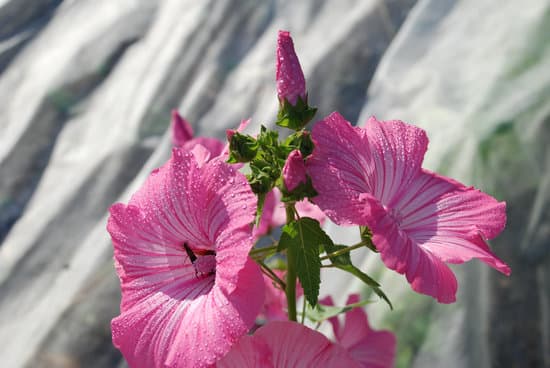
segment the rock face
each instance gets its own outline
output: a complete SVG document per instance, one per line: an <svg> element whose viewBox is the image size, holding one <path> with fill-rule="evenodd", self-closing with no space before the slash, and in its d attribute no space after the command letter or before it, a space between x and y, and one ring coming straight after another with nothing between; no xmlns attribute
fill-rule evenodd
<svg viewBox="0 0 550 368"><path fill-rule="evenodd" d="M399 367L414 366L478 367L487 366L550 366L550 259L549 232L550 168L550 96L549 1L529 0L519 3L495 1L330 0L288 1L160 1L106 0L54 1L0 0L0 305L0 358L5 367L117 367L125 364L110 340L110 319L118 313L119 287L112 265L112 250L105 226L109 204L127 200L152 169L161 165L169 156L170 144L166 131L174 106L191 122L197 134L222 138L226 128L236 127L242 118L252 117L250 132L273 121L277 107L274 77L276 30L290 29L306 76L310 102L319 107L319 117L338 109L348 120L362 123L371 113L382 119L398 118L426 128L431 140L426 166L476 186L508 202L509 225L505 233L492 243L496 253L512 266L513 276L507 279L475 263L461 267L459 303L442 307L413 293L401 276L381 270L381 283L398 309L391 313L380 302L371 308L371 320L399 332ZM360 286L341 279L324 284L325 291L343 294ZM375 256L363 259L369 272L383 269ZM347 241L356 235L328 228L337 236Z"/></svg>

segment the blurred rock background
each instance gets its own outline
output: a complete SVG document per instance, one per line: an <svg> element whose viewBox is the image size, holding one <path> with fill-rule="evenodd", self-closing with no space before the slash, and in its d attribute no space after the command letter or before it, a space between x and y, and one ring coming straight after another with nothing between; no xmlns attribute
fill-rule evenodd
<svg viewBox="0 0 550 368"><path fill-rule="evenodd" d="M383 269L378 258L358 253L355 257L370 274L376 275L397 308L392 312L381 302L368 307L371 322L377 328L390 328L398 334L398 367L550 367L550 1L540 0L338 0L283 1L191 0L0 0L0 367L125 367L123 359L111 343L109 321L118 311L119 287L112 263L112 249L105 227L108 207L115 201L126 201L153 168L160 166L169 156L170 144L166 129L174 106L191 122L197 134L223 138L226 127L236 127L242 118L252 117L251 133L261 124L272 124L277 108L274 80L276 30L290 29L307 79L310 101L319 108L319 118L337 109L350 121L361 124L373 113L380 119L402 119L426 129L431 140L424 166L478 187L509 203L507 231L490 243L497 254L513 268L509 279L476 261L454 268L460 277L458 303L439 306L429 298L413 293L403 277ZM322 290L344 298L348 291L362 290L360 284L328 276ZM343 241L353 241L358 234L328 225L329 232Z"/></svg>

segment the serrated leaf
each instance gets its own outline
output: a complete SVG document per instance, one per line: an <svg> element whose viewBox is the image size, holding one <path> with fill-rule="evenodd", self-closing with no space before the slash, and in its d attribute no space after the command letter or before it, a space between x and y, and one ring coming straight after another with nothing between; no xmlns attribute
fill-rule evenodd
<svg viewBox="0 0 550 368"><path fill-rule="evenodd" d="M357 303L350 304L345 306L329 306L318 304L314 307L312 307L309 305L306 306L306 317L311 321L315 323L320 323L330 318L349 311L356 307L360 307L374 302L370 300L364 300Z"/></svg>
<svg viewBox="0 0 550 368"><path fill-rule="evenodd" d="M309 304L313 306L317 304L319 292L320 278L320 269L321 263L319 257L319 247L328 242L332 243L332 241L321 228L319 222L311 218L305 217L284 226L283 231L279 243L279 248L283 249L287 248L287 252L292 252L292 256L296 261L296 272L304 291L305 297Z"/></svg>

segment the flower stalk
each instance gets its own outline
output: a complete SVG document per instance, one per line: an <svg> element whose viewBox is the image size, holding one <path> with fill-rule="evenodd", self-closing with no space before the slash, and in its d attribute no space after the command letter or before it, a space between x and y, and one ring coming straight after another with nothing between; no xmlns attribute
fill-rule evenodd
<svg viewBox="0 0 550 368"><path fill-rule="evenodd" d="M287 251L287 265L286 286L285 291L287 299L288 313L288 319L291 321L297 321L296 298L296 283L297 279L296 266L296 257L293 250L290 247ZM295 209L293 203L288 203L285 205L287 225L290 224L294 219Z"/></svg>

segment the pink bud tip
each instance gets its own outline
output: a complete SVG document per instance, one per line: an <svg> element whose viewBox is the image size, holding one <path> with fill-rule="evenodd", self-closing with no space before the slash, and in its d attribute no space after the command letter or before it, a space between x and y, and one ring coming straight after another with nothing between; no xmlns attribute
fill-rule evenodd
<svg viewBox="0 0 550 368"><path fill-rule="evenodd" d="M284 183L288 191L292 191L301 184L307 182L306 173L306 169L304 161L300 151L299 150L295 150L290 153L287 159L283 168L282 172Z"/></svg>
<svg viewBox="0 0 550 368"><path fill-rule="evenodd" d="M181 117L177 110L172 110L171 130L173 146L177 147L181 147L185 143L193 138L193 130L191 126L185 119Z"/></svg>
<svg viewBox="0 0 550 368"><path fill-rule="evenodd" d="M278 97L281 102L286 98L290 104L295 105L299 95L303 99L305 99L306 91L304 75L301 68L298 58L295 52L293 42L288 31L279 31L277 46L277 54L276 77Z"/></svg>

